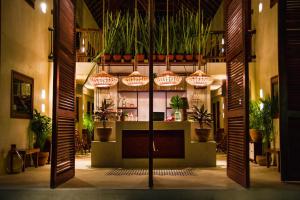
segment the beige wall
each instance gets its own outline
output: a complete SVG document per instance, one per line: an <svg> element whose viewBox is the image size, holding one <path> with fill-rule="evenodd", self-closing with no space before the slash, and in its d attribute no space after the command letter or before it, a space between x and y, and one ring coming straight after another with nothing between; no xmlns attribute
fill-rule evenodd
<svg viewBox="0 0 300 200"><path fill-rule="evenodd" d="M223 1L220 6L211 22L211 30L215 31L219 31L224 30L224 1Z"/></svg>
<svg viewBox="0 0 300 200"><path fill-rule="evenodd" d="M271 95L271 78L278 75L278 18L277 13L278 7L277 3L273 8L270 8L270 0L252 0L252 8L254 11L252 18L252 28L256 30L256 38L254 42L256 53L256 62L250 64L249 69L250 74L251 90L251 99L258 99L260 96L260 89L262 89L264 97L267 95ZM278 120L275 120L276 132L276 146L279 147ZM258 6L259 2L263 2L263 10L260 14L258 11Z"/></svg>
<svg viewBox="0 0 300 200"><path fill-rule="evenodd" d="M49 111L49 75L50 65L48 61L49 47L49 43L50 39L48 31L48 27L52 25L52 17L48 9L47 14L43 14L40 10L38 5L39 1L36 1L36 8L32 9L24 0L1 0L1 54L0 77L0 91L1 91L0 106L0 174L4 173L4 159L10 147L10 144L17 144L18 149L28 147L28 130L29 120L25 119L14 119L10 118L10 101L11 79L11 70L15 70L34 78L34 108L40 110L42 102L46 104L46 115ZM46 100L41 100L41 90L46 89ZM52 0L47 0L48 6L52 6Z"/></svg>
<svg viewBox="0 0 300 200"><path fill-rule="evenodd" d="M96 22L93 17L84 1L85 0L77 0L76 3L77 8L76 11L76 21L80 28L93 28L97 29L99 28Z"/></svg>

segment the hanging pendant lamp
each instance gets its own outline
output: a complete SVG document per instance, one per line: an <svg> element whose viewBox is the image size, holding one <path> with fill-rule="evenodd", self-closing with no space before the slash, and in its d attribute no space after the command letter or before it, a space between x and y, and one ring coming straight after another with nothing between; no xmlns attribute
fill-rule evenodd
<svg viewBox="0 0 300 200"><path fill-rule="evenodd" d="M134 20L135 32L135 57L134 69L132 73L128 76L123 78L122 81L125 85L133 87L136 87L143 86L149 83L149 79L148 77L143 75L139 72L137 70L137 62L138 64L137 57L137 11L137 0L135 0L135 16Z"/></svg>
<svg viewBox="0 0 300 200"><path fill-rule="evenodd" d="M105 72L104 67L105 63L104 55L102 55L102 67L100 71L99 70L99 66L97 66L97 73L92 75L90 78L91 83L95 86L94 87L102 88L106 88L111 87L117 84L119 79ZM105 30L105 0L103 0L103 30ZM105 31L103 31L103 41L105 41ZM103 47L105 50L105 42L103 42Z"/></svg>
<svg viewBox="0 0 300 200"><path fill-rule="evenodd" d="M204 87L208 86L208 85L212 84L213 80L214 80L211 76L207 75L204 71L201 70L201 59L198 59L198 64L199 70L198 70L191 75L186 78L186 82L191 85L193 86ZM200 23L201 19L200 18L201 18L200 11L201 13L200 4L200 0L199 0L199 39L198 45L199 43L199 52L200 54L201 46L201 27Z"/></svg>
<svg viewBox="0 0 300 200"><path fill-rule="evenodd" d="M215 90L219 89L222 85L222 81L218 80L214 80L210 86L210 90L214 91Z"/></svg>
<svg viewBox="0 0 300 200"><path fill-rule="evenodd" d="M169 56L169 0L167 0L167 51L166 62L167 70L154 79L154 82L159 86L175 86L180 84L182 80L182 77L177 75L170 70Z"/></svg>

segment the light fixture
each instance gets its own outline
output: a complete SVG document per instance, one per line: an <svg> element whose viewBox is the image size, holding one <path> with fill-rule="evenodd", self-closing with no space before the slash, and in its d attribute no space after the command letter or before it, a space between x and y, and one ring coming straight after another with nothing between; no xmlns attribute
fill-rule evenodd
<svg viewBox="0 0 300 200"><path fill-rule="evenodd" d="M218 80L214 80L210 86L210 90L215 90L219 89L222 85L222 81Z"/></svg>
<svg viewBox="0 0 300 200"><path fill-rule="evenodd" d="M96 74L94 74L89 77L91 82L94 87L101 88L108 88L113 86L117 84L119 79L105 72L104 67L105 63L104 55L102 55L102 68L100 71L98 64L97 67ZM103 18L101 19L105 19L105 0L103 0ZM103 20L103 29L101 30L106 30L105 27L105 20ZM103 32L103 41L105 41L105 34ZM103 47L105 50L105 42L103 43Z"/></svg>
<svg viewBox="0 0 300 200"><path fill-rule="evenodd" d="M46 14L47 12L47 3L45 1L41 1L40 4L40 8L42 12L42 13Z"/></svg>
<svg viewBox="0 0 300 200"><path fill-rule="evenodd" d="M90 79L94 87L102 88L106 88L111 87L117 84L119 79L107 73L103 70L99 71L101 72L95 74L90 77Z"/></svg>
<svg viewBox="0 0 300 200"><path fill-rule="evenodd" d="M261 99L262 97L263 99L263 89L260 89L259 95Z"/></svg>
<svg viewBox="0 0 300 200"><path fill-rule="evenodd" d="M122 81L125 85L133 87L143 86L149 83L149 78L148 77L143 75L139 72L137 70L137 62L138 64L137 57L137 11L137 0L135 0L135 17L134 21L135 31L135 60L134 64L133 71L129 76L123 78Z"/></svg>
<svg viewBox="0 0 300 200"><path fill-rule="evenodd" d="M46 99L46 93L45 89L42 89L41 94L41 99Z"/></svg>
<svg viewBox="0 0 300 200"><path fill-rule="evenodd" d="M44 113L46 109L45 108L45 104L41 104L41 112Z"/></svg>
<svg viewBox="0 0 300 200"><path fill-rule="evenodd" d="M149 80L149 78L148 77L141 74L137 71L132 72L129 76L123 78L122 81L125 85L129 86L133 86L137 87L139 86L143 86L147 84L148 84Z"/></svg>
<svg viewBox="0 0 300 200"><path fill-rule="evenodd" d="M213 78L205 73L201 70L198 70L191 75L186 78L186 82L191 85L194 86L205 87L209 85L213 82Z"/></svg>
<svg viewBox="0 0 300 200"><path fill-rule="evenodd" d="M186 82L191 85L193 86L202 87L206 87L212 83L213 82L213 78L205 73L205 72L201 70L201 59L198 59L198 67L199 69L191 75L186 78ZM199 8L199 22L201 21L201 13L200 15L201 9L200 4L200 0L199 0L199 4L198 2ZM200 22L199 25L199 38L198 36L199 41L201 41L201 27ZM199 53L201 49L201 43L202 42L198 42L199 46L198 47ZM206 69L206 67L203 68Z"/></svg>
<svg viewBox="0 0 300 200"><path fill-rule="evenodd" d="M259 10L259 12L260 14L263 10L263 3L261 1L258 6Z"/></svg>
<svg viewBox="0 0 300 200"><path fill-rule="evenodd" d="M170 70L169 56L169 0L167 0L167 37L167 51L166 62L167 70L154 79L154 82L159 86L175 86L181 83L182 79L182 77L177 75Z"/></svg>
<svg viewBox="0 0 300 200"><path fill-rule="evenodd" d="M88 88L86 89L91 89L91 90L95 89L95 87L92 82L90 78L90 76L87 80L87 81L84 85L84 87Z"/></svg>

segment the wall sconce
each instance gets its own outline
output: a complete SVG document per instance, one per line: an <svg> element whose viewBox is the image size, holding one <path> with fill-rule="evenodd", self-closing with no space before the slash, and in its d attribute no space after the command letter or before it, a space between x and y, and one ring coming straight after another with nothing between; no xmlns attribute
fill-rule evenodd
<svg viewBox="0 0 300 200"><path fill-rule="evenodd" d="M46 99L46 93L45 89L42 89L41 94L41 99Z"/></svg>
<svg viewBox="0 0 300 200"><path fill-rule="evenodd" d="M40 8L42 12L42 13L46 14L47 12L47 3L45 1L41 1L40 4Z"/></svg>
<svg viewBox="0 0 300 200"><path fill-rule="evenodd" d="M46 107L45 109L45 104L41 104L41 112L44 113L45 113Z"/></svg>
<svg viewBox="0 0 300 200"><path fill-rule="evenodd" d="M260 89L259 95L261 99L262 97L263 99L263 89Z"/></svg>
<svg viewBox="0 0 300 200"><path fill-rule="evenodd" d="M260 14L263 10L263 3L261 1L258 6L259 12Z"/></svg>

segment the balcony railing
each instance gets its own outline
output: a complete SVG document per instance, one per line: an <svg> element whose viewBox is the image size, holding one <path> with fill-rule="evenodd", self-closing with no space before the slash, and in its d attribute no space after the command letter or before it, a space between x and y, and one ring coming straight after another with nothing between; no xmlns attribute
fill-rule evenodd
<svg viewBox="0 0 300 200"><path fill-rule="evenodd" d="M77 29L76 32L76 46L77 52L76 61L79 62L89 62L101 51L102 47L102 35L100 30L96 29ZM208 62L225 62L225 48L224 31L211 31L207 44L206 56L205 56Z"/></svg>

